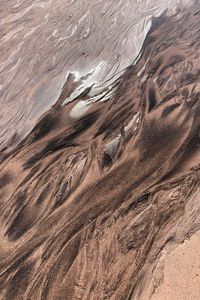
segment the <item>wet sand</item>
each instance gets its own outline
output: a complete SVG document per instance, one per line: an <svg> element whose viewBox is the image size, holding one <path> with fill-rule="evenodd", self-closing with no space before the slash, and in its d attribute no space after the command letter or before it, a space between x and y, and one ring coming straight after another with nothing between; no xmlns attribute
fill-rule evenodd
<svg viewBox="0 0 200 300"><path fill-rule="evenodd" d="M2 112L1 135L0 192L0 299L7 299L123 300L139 299L199 299L199 276L194 277L200 263L198 252L200 221L200 118L200 47L199 38L200 6L192 5L173 6L171 2L141 5L132 7L130 2L101 1L92 3L71 1L67 5L65 1L31 3L19 1L11 8L12 0L8 6L4 5L4 12L10 17L1 21L3 45L1 52L5 60L2 65L2 106L6 109ZM138 31L137 26L143 15L142 29ZM67 30L64 26L67 19L70 25ZM57 29L49 34L55 24ZM141 35L140 46L138 38L140 31ZM165 10L167 3L171 9ZM98 45L97 35L101 39Z"/></svg>

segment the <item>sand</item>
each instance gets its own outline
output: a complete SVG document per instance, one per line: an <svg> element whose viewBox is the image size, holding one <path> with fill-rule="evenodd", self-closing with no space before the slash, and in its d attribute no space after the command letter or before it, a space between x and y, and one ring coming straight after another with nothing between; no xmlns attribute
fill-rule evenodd
<svg viewBox="0 0 200 300"><path fill-rule="evenodd" d="M162 276L162 280L158 287L154 291L153 295L147 294L142 297L138 298L142 300L148 299L153 300L198 300L200 299L200 239L200 233L198 230L190 239L186 240L181 244L174 250L169 254L163 254L164 257L162 262L163 264Z"/></svg>
<svg viewBox="0 0 200 300"><path fill-rule="evenodd" d="M0 11L2 31L0 49L2 62L0 66L1 81L0 148L0 299L7 300L183 300L200 299L199 289L200 243L200 55L200 7L196 4L186 8L171 1L141 1L89 0L63 1L4 1L0 4L5 9ZM170 10L164 10L170 3Z"/></svg>

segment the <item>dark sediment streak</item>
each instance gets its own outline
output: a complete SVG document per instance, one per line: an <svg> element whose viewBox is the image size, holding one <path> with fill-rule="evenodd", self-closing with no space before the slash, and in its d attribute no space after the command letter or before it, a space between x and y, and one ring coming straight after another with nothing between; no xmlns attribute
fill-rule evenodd
<svg viewBox="0 0 200 300"><path fill-rule="evenodd" d="M65 99L70 93L70 87L78 85L70 74L57 102L51 109L42 116L29 135L16 147L2 159L0 177L1 212L0 279L1 299L141 299L144 287L155 268L162 250L177 245L200 228L199 215L200 210L199 193L200 171L199 163L200 93L199 82L200 78L199 67L200 62L199 29L200 16L191 8L190 12L177 14L170 17L164 14L154 20L151 28L146 37L139 58L135 64L127 68L114 84L113 91L105 101L90 101L90 88L78 96L73 102L63 105Z"/></svg>

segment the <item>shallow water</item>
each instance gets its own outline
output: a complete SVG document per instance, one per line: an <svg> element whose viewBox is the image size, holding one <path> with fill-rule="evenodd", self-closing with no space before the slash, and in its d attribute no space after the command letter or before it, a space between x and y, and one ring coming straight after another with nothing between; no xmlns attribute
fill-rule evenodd
<svg viewBox="0 0 200 300"><path fill-rule="evenodd" d="M200 228L199 177L200 172L199 99L200 94L199 81L200 49L199 36L200 8L198 2L186 1L86 1L2 1L0 5L1 101L2 108L0 130L1 161L0 170L0 223L0 260L1 272L0 283L1 299L150 299L150 294L143 296L163 252L176 247Z"/></svg>

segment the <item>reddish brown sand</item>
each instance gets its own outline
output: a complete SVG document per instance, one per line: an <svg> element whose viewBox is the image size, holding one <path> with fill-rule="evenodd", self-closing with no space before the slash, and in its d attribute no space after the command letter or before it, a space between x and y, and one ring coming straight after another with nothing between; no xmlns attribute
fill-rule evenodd
<svg viewBox="0 0 200 300"><path fill-rule="evenodd" d="M120 73L112 71L111 78L102 84L100 77L105 78L109 70L109 64L104 68L100 65L101 75L97 76L101 84L93 86L89 72L78 77L74 70L63 77L59 90L53 80L60 82L60 76L71 59L76 57L75 43L79 44L78 48L89 56L88 63L96 58L79 41L87 39L93 28L86 14L80 22L69 52L60 51L66 45L64 35L54 45L55 32L49 38L53 48L45 48L46 35L44 30L44 41L36 47L44 57L40 60L31 54L32 38L23 50L35 63L19 60L5 48L2 57L8 55L11 60L7 72L3 71L5 84L2 105L6 112L2 117L1 134L0 195L0 299L67 300L147 300L200 299L198 270L200 262L199 251L200 207L200 11L197 5L169 13L164 12L158 17L154 17L138 57L123 70L119 66ZM36 3L28 11L26 6L28 2L18 1L10 11L14 10L4 27L3 40L7 43L8 34L16 42L14 23L19 20L31 20L48 31L47 20L55 24L68 17L66 7L61 5L62 1L54 1L59 18L46 8L46 4L39 1L41 11ZM105 44L101 55L113 65L111 54L115 46L105 27L102 33ZM119 7L115 4L120 17L111 21L124 31L128 23L123 17L123 9L128 14L127 6ZM92 14L93 6L86 13L93 16L98 26L98 13ZM96 48L97 40L92 39L89 44L95 49L100 49L101 44ZM46 18L37 19L38 13L44 13L43 8L47 14ZM123 43L122 34L119 30L119 49ZM87 61L77 60L84 70ZM49 49L58 51L60 55L54 57ZM109 13L108 6L109 0L104 8L105 14ZM20 74L14 71L21 62ZM77 1L70 1L70 5L76 5ZM18 79L22 86L15 85ZM112 16L108 15L108 25ZM72 26L67 35L74 30ZM49 95L57 100L51 101ZM127 44L127 52L131 51ZM84 21L85 26L79 25Z"/></svg>

